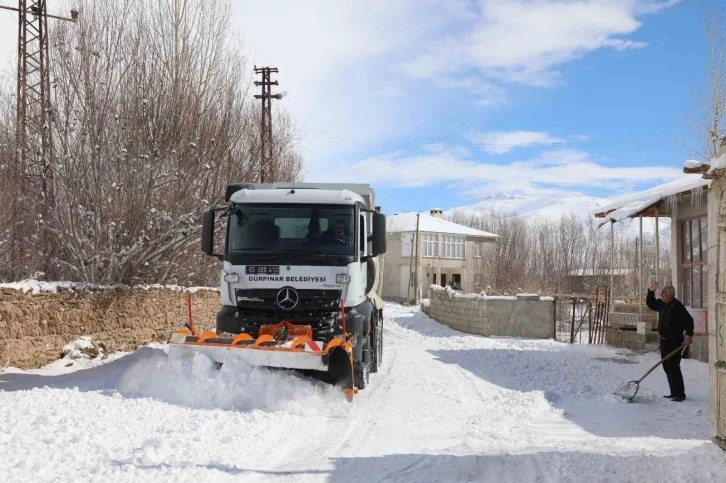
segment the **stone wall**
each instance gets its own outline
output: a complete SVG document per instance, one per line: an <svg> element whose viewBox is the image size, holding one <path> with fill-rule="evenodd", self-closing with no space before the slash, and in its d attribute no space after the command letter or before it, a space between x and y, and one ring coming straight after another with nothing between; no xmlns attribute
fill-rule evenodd
<svg viewBox="0 0 726 483"><path fill-rule="evenodd" d="M166 341L173 329L183 326L188 319L187 310L187 292L180 288L167 288L159 286L139 288L102 288L79 284L65 284L65 288L50 285L31 291L26 291L0 286L0 367L11 366L27 369L39 367L60 357L62 347L73 339L81 335L90 335L94 340L104 344L107 353L132 350L153 341ZM193 320L200 329L213 329L215 325L215 316L220 307L219 292L213 289L192 289Z"/></svg>
<svg viewBox="0 0 726 483"><path fill-rule="evenodd" d="M554 302L553 298L528 295L521 295L514 297L489 297L477 295L463 295L448 291L439 286L433 285L429 291L429 299L423 306L422 310L431 318L456 330L463 332L487 336L508 336L546 339L554 336Z"/></svg>

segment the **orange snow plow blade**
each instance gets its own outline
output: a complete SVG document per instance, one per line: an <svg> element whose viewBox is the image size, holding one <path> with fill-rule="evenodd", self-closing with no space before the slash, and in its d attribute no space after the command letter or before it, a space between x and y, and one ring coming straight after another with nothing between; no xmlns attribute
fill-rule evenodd
<svg viewBox="0 0 726 483"><path fill-rule="evenodd" d="M338 336L326 343L312 339L312 330L310 326L298 326L285 321L270 325L260 326L258 338L254 339L248 334L243 333L228 337L219 337L215 332L207 332L200 334L188 329L179 329L172 333L170 340L169 357L173 359L191 357L198 352L218 363L223 364L232 360L241 360L251 365L275 368L326 372L328 381L343 387L349 400L356 391L353 385L352 343L345 336Z"/></svg>

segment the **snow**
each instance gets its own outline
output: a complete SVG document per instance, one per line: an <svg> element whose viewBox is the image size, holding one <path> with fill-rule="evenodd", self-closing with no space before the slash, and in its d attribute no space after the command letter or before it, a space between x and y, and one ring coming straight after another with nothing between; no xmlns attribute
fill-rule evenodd
<svg viewBox="0 0 726 483"><path fill-rule="evenodd" d="M454 208L447 210L447 214L460 213L466 215L485 214L492 211L503 213L512 212L528 221L543 220L558 221L564 216L569 216L573 215L583 220L592 219L594 213L599 213L602 207L612 204L613 200L589 196L578 193L567 195L559 196L530 196L515 194L499 194L488 196L482 201L473 205ZM639 228L637 223L632 223L632 220L622 220L620 228L629 236L638 236ZM670 237L670 219L663 217L660 221L661 235L665 238ZM649 235L655 232L655 224L645 222L643 228L644 233Z"/></svg>
<svg viewBox="0 0 726 483"><path fill-rule="evenodd" d="M439 218L430 215L425 213L420 213L419 222L419 232L452 234L485 237L490 238L496 238L498 235L475 229ZM417 213L413 212L406 212L387 217L387 231L392 233L401 232L415 232L417 225Z"/></svg>
<svg viewBox="0 0 726 483"><path fill-rule="evenodd" d="M722 169L726 168L726 152L718 157L711 160L710 168L707 173L711 174L717 169Z"/></svg>
<svg viewBox="0 0 726 483"><path fill-rule="evenodd" d="M30 292L34 295L45 292L57 293L59 289L81 292L91 290L123 289L140 288L145 290L154 289L161 289L194 293L207 290L218 291L219 289L215 287L185 287L174 285L149 284L130 286L118 284L114 285L109 285L80 282L56 281L48 282L29 279L17 282L5 283L0 283L0 288L19 290L25 293Z"/></svg>
<svg viewBox="0 0 726 483"><path fill-rule="evenodd" d="M710 185L711 181L704 179L701 174L686 174L681 177L669 182L627 197L623 197L597 209L592 213L609 213L603 217L607 221L620 221L628 218L670 196L690 191L694 191Z"/></svg>
<svg viewBox="0 0 726 483"><path fill-rule="evenodd" d="M602 269L597 269L587 268L585 269L579 269L573 270L568 274L571 276L610 276L610 269L606 268ZM634 272L629 269L617 268L612 271L615 276L629 275Z"/></svg>
<svg viewBox="0 0 726 483"><path fill-rule="evenodd" d="M559 220L562 216L573 215L587 219L591 211L608 203L608 199L593 197L578 193L553 196L537 196L501 193L487 196L477 203L472 205L459 207L447 210L447 214L460 213L467 215L472 214L485 213L489 211L495 211L504 212L511 211L529 220L540 218Z"/></svg>
<svg viewBox="0 0 726 483"><path fill-rule="evenodd" d="M76 339L65 345L62 349L62 354L66 357L73 359L83 358L84 356L82 352L84 350L93 348L92 338L89 336L81 336Z"/></svg>
<svg viewBox="0 0 726 483"><path fill-rule="evenodd" d="M696 169L701 167L705 164L699 161L691 160L686 160L684 163L684 167L688 169Z"/></svg>
<svg viewBox="0 0 726 483"><path fill-rule="evenodd" d="M553 341L464 335L429 319L417 309L388 304L386 310L383 366L351 404L346 402L338 389L281 372L226 365L217 371L203 358L177 365L166 362L166 345L156 344L84 370L12 372L0 373L0 472L3 482L51 481L156 482L226 482L230 481L363 482L493 481L502 482L603 482L720 481L726 471L726 454L710 442L708 412L708 365L692 360L682 361L688 399L680 404L661 398L667 388L662 369L645 379L634 403L621 403L612 394L623 382L641 377L658 359L657 353L640 354L598 346L564 344Z"/></svg>
<svg viewBox="0 0 726 483"><path fill-rule="evenodd" d="M488 296L484 290L480 294L468 293L461 293L454 290L449 286L443 287L436 284L431 284L430 289L437 291L446 291L450 299L459 298L475 300L506 300L531 299L538 299L541 301L548 301L555 300L551 297L543 297L536 294L519 293L514 296L504 295L506 296Z"/></svg>

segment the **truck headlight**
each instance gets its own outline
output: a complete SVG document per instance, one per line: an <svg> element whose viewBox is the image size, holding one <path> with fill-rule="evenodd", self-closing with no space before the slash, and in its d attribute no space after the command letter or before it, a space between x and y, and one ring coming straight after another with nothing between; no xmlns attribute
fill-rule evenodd
<svg viewBox="0 0 726 483"><path fill-rule="evenodd" d="M239 281L239 275L236 273L232 273L230 274L225 274L224 279L225 282L232 283L238 283Z"/></svg>
<svg viewBox="0 0 726 483"><path fill-rule="evenodd" d="M351 279L349 275L345 274L337 274L336 277L336 284L346 284L350 283Z"/></svg>

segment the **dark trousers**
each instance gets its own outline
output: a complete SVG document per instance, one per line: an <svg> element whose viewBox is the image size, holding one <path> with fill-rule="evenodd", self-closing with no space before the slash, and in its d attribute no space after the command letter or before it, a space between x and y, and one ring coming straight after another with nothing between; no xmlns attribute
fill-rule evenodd
<svg viewBox="0 0 726 483"><path fill-rule="evenodd" d="M674 355L667 360L663 362L663 367L666 374L670 389L670 395L675 396L685 396L685 391L683 377L680 367L681 361L681 353L679 352ZM661 358L665 357L677 348L682 345L682 340L661 339Z"/></svg>

